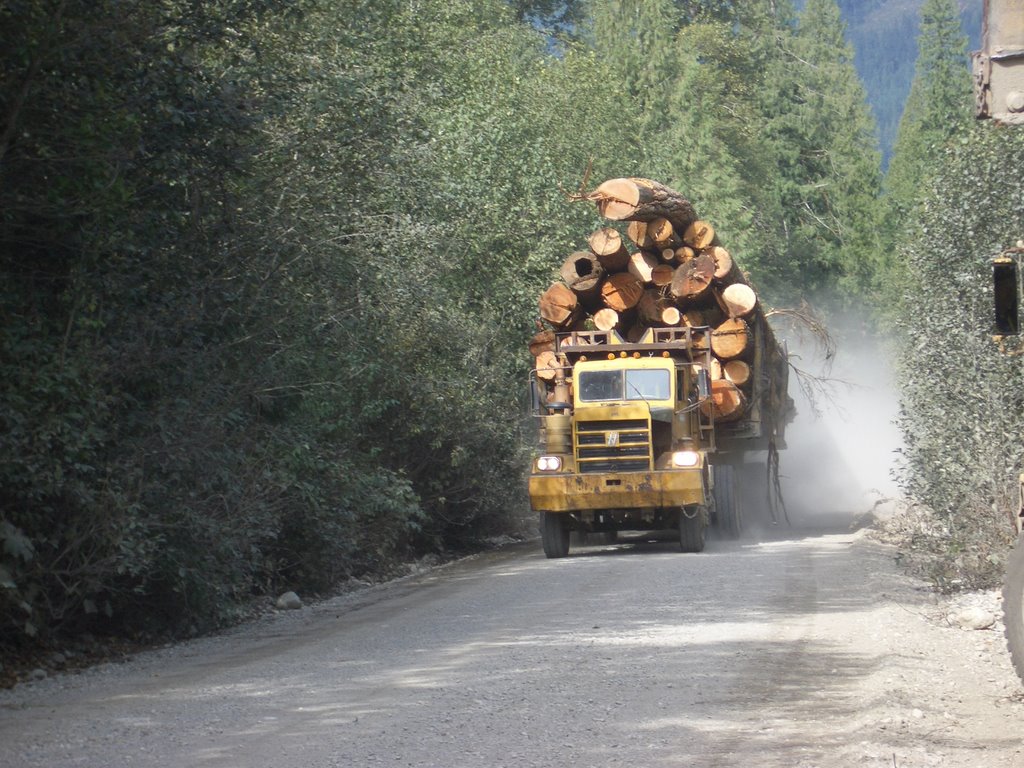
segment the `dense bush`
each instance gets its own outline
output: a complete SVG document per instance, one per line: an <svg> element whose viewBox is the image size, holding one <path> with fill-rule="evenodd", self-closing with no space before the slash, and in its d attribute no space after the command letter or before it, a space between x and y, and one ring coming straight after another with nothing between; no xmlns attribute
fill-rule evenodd
<svg viewBox="0 0 1024 768"><path fill-rule="evenodd" d="M936 554L927 569L943 586L990 585L1000 578L1003 559L1014 532L1012 521L1017 505L1016 479L1021 467L1020 437L1024 423L1024 396L1020 351L1011 339L1008 347L992 341L993 309L990 259L1019 240L1024 219L1024 194L1016 171L1024 160L1024 134L990 124L978 124L946 149L922 197L919 223L911 231L901 255L906 275L899 325L900 335L898 377L902 391L901 425L907 442L901 476L910 499L919 505L912 524L914 546Z"/></svg>
<svg viewBox="0 0 1024 768"><path fill-rule="evenodd" d="M795 229L825 257L811 271L817 284L852 271L859 255L843 257L832 214L819 222L799 193L829 186L839 218L869 191L873 170L843 182L851 150L863 128L848 53L817 45L800 54L808 66L792 68L795 12L789 3L648 3L665 22L659 56L624 71L608 53L617 45L602 29L640 38L636 2L610 4L606 18L576 24L582 5L488 0L302 0L171 0L127 5L110 0L24 0L0 8L0 42L6 54L0 96L0 646L39 642L57 633L81 630L151 634L200 630L231 620L248 600L285 587L316 591L421 552L469 546L519 523L525 511L524 474L531 437L522 399L529 363L522 344L532 331L536 296L597 221L592 207L567 203L592 161L591 181L621 175L657 175L689 191L709 217L731 221L745 264L798 293L792 250L773 246ZM839 120L783 136L779 104L803 104L831 78L842 84L834 108L854 111L853 134ZM822 30L839 34L834 6L820 0L801 44ZM663 86L664 115L652 120L645 83ZM794 159L781 179L776 160L783 154ZM744 54L765 33L756 61Z"/></svg>

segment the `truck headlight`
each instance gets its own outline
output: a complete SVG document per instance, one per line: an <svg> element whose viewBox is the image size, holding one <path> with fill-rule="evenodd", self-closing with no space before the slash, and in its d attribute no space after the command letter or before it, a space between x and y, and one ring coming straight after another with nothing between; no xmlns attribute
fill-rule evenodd
<svg viewBox="0 0 1024 768"><path fill-rule="evenodd" d="M536 467L539 472L556 472L562 469L562 459L558 456L541 456L536 461Z"/></svg>
<svg viewBox="0 0 1024 768"><path fill-rule="evenodd" d="M700 456L698 452L690 450L675 451L672 455L672 465L675 467L696 467L700 462Z"/></svg>

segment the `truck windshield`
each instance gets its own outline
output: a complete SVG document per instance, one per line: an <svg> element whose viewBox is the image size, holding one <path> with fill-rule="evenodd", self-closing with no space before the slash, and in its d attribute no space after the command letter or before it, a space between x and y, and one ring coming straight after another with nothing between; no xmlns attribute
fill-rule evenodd
<svg viewBox="0 0 1024 768"><path fill-rule="evenodd" d="M670 395L670 374L668 370L634 369L632 370L597 371L581 372L578 376L579 397L581 401L628 400L667 400Z"/></svg>

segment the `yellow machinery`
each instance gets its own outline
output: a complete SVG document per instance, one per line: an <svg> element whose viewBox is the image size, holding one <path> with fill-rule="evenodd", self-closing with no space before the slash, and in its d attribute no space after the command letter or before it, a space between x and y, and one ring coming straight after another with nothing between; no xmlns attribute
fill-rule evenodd
<svg viewBox="0 0 1024 768"><path fill-rule="evenodd" d="M534 385L535 409L541 423L541 453L535 458L529 482L530 505L539 513L544 551L548 557L563 557L569 552L570 531L611 533L623 530L678 530L681 550L694 552L703 550L715 477L707 456L715 450L715 432L712 410L708 406L711 359L708 328L654 328L637 343L626 342L614 331L575 332L559 336L557 351L565 366L556 372L553 395L541 399L544 388ZM717 512L726 530L739 528L729 475L729 493L719 495ZM720 483L732 468L719 467Z"/></svg>

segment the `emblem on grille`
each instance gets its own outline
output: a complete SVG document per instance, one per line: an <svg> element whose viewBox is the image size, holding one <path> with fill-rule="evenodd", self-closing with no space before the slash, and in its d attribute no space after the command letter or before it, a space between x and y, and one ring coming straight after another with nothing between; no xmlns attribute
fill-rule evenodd
<svg viewBox="0 0 1024 768"><path fill-rule="evenodd" d="M615 431L611 431L606 434L606 438L605 442L606 446L611 447L616 447L619 443L619 432Z"/></svg>

